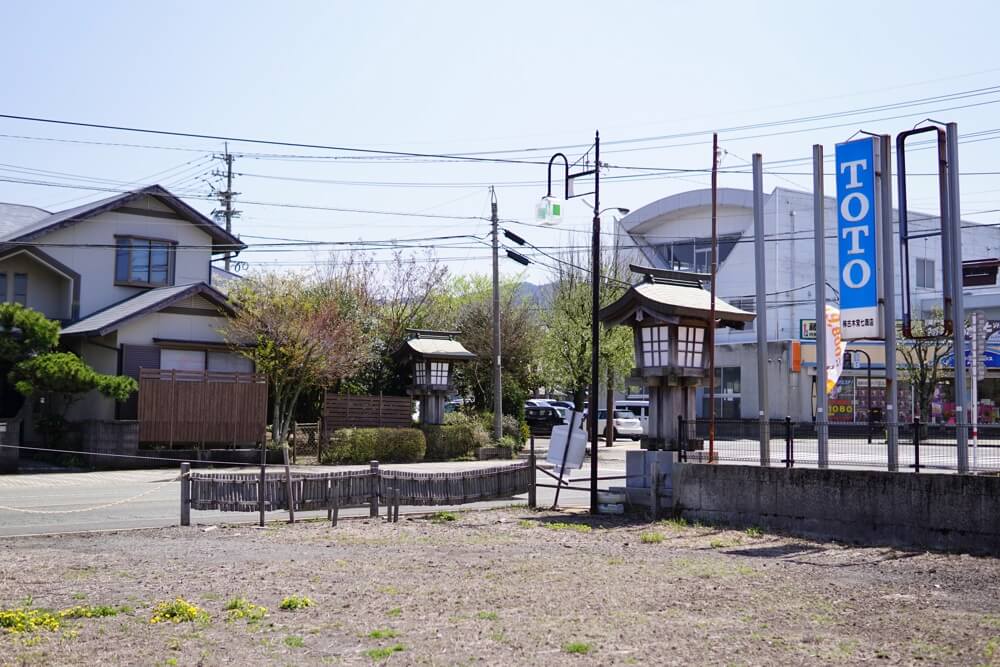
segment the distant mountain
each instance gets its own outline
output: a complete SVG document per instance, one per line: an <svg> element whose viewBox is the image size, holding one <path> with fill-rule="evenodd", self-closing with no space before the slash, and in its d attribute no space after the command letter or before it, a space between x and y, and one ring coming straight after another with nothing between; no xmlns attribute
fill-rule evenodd
<svg viewBox="0 0 1000 667"><path fill-rule="evenodd" d="M546 308L550 305L553 289L553 283L538 285L532 283L524 282L519 285L517 292L517 296L520 300L530 302L535 304L542 308Z"/></svg>

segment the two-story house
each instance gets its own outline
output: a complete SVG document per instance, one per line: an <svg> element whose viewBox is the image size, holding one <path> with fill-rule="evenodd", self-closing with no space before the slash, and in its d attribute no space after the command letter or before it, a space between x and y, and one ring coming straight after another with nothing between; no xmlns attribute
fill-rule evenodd
<svg viewBox="0 0 1000 667"><path fill-rule="evenodd" d="M60 345L77 354L99 372L137 377L139 368L252 371L249 360L229 350L220 331L231 308L224 294L212 285L212 258L217 255L246 248L240 240L166 190L155 185L56 213L28 206L0 204L0 300L19 302L63 323ZM94 392L71 406L70 420L136 419L137 398L118 405ZM7 387L5 400L12 396Z"/></svg>

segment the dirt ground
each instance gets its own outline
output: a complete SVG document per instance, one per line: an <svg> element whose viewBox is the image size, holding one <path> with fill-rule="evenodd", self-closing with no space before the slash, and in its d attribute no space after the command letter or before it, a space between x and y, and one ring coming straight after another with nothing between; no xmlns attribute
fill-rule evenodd
<svg viewBox="0 0 1000 667"><path fill-rule="evenodd" d="M126 606L117 616L63 620L60 629L18 633L0 630L0 664L208 665L389 664L411 665L810 664L869 661L879 664L1000 664L1000 563L998 559L813 542L770 534L664 522L652 524L527 510L523 508L403 520L398 524L348 519L333 529L324 523L274 524L266 527L228 526L206 531L199 527L85 535L0 540L0 609L29 608L57 610L84 605ZM156 603L179 597L203 608L211 618L181 623L149 623ZM225 605L238 596L269 609L261 621L227 620ZM308 596L315 604L292 611L278 609L283 597Z"/></svg>

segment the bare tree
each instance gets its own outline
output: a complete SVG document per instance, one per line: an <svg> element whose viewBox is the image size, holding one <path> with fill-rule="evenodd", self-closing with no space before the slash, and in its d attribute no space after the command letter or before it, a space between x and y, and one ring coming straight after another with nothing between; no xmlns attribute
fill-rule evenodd
<svg viewBox="0 0 1000 667"><path fill-rule="evenodd" d="M928 423L931 417L931 404L935 389L945 378L946 369L942 365L943 360L953 352L952 338L945 333L944 320L940 309L935 309L926 320L913 321L912 332L916 338L900 340L897 346L898 352L903 361L902 370L912 389L919 414L923 423ZM964 359L959 359L956 363L964 363Z"/></svg>

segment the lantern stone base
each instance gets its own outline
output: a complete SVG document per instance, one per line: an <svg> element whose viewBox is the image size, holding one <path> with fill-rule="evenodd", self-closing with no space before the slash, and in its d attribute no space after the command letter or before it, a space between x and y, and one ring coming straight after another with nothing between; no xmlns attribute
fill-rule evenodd
<svg viewBox="0 0 1000 667"><path fill-rule="evenodd" d="M677 451L654 451L632 450L626 452L626 472L627 478L625 491L629 505L657 509L663 507L670 508L672 495L672 467L677 461ZM653 479L654 471L658 481L655 496L653 492Z"/></svg>

